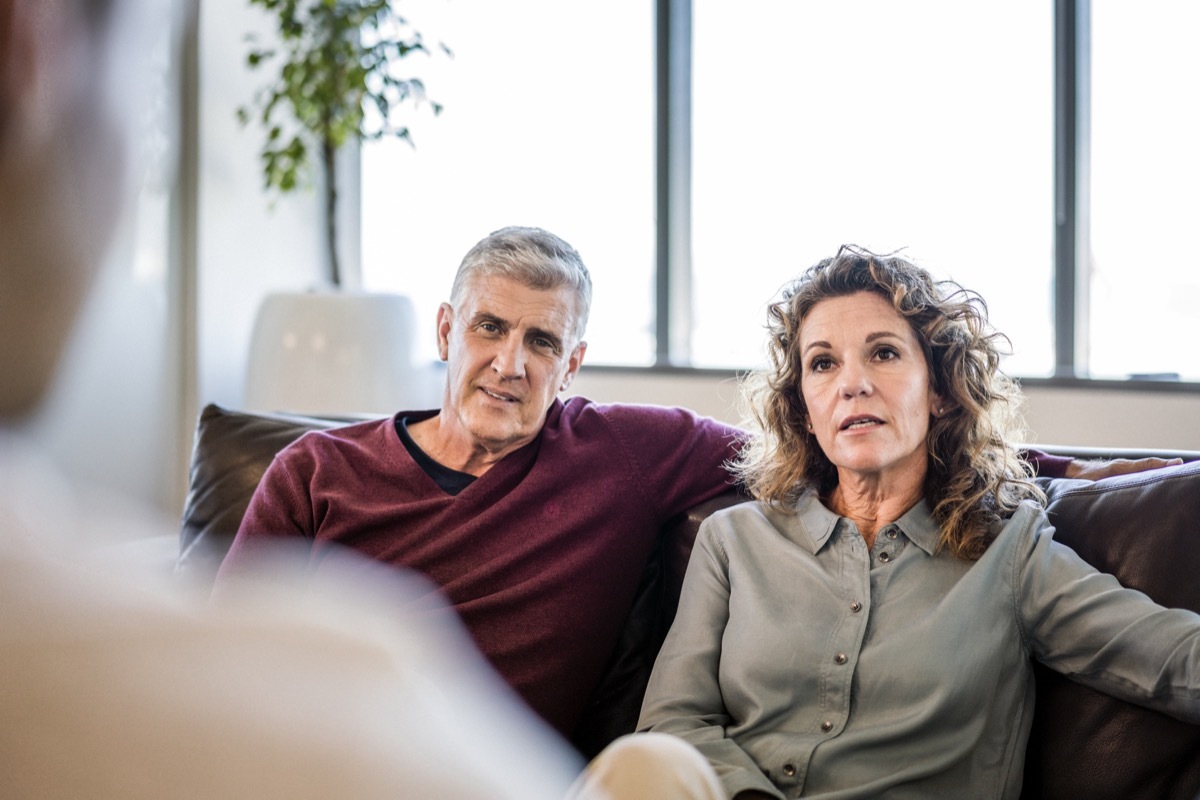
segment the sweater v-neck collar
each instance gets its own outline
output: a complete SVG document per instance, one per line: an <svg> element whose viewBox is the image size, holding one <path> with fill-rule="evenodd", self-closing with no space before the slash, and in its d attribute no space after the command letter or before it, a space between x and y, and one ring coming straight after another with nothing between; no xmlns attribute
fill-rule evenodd
<svg viewBox="0 0 1200 800"><path fill-rule="evenodd" d="M392 417L391 434L394 442L407 455L410 462L434 485L449 496L457 497L484 490L499 481L506 481L512 474L523 474L537 457L546 427L557 423L563 407L562 401L556 398L548 411L542 428L530 442L500 459L480 476L469 476L473 478L456 492L448 491L431 470L442 470L451 476L468 475L438 462L427 454L406 431L401 434L405 421L416 422L431 418L441 412L401 412Z"/></svg>

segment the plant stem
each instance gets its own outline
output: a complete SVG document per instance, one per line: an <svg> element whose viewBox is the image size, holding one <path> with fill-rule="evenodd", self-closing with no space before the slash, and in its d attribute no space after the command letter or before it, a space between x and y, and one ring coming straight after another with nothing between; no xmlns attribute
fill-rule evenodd
<svg viewBox="0 0 1200 800"><path fill-rule="evenodd" d="M337 150L328 136L322 140L322 155L325 172L325 216L330 278L332 285L336 288L340 288L342 280L337 244L337 222L336 218L337 200L337 176L335 160Z"/></svg>

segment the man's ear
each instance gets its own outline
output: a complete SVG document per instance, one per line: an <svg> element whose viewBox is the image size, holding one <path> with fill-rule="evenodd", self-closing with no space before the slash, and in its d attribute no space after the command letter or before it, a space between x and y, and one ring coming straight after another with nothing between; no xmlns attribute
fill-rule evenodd
<svg viewBox="0 0 1200 800"><path fill-rule="evenodd" d="M444 302L440 304L437 315L437 328L438 348L439 356L442 361L448 361L449 341L450 330L452 326L454 311L452 307L449 303Z"/></svg>
<svg viewBox="0 0 1200 800"><path fill-rule="evenodd" d="M568 360L568 368L560 385L559 391L565 391L570 385L582 365L587 348L587 342L581 341L572 352Z"/></svg>

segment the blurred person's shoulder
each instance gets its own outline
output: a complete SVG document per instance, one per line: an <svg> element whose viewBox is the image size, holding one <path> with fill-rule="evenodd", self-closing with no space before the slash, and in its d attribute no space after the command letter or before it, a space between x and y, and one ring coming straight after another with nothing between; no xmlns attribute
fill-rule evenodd
<svg viewBox="0 0 1200 800"><path fill-rule="evenodd" d="M34 479L26 463L0 465L0 477L26 476L0 493L0 633L0 755L8 787L19 796L393 796L400 790L419 796L492 797L560 797L578 766L564 745L523 707L482 659L434 587L416 576L347 555L323 565L316 575L282 551L260 580L235 585L213 604L179 591L152 566L120 559L121 547L70 547L85 526L115 527L70 500L71 486L48 472Z"/></svg>

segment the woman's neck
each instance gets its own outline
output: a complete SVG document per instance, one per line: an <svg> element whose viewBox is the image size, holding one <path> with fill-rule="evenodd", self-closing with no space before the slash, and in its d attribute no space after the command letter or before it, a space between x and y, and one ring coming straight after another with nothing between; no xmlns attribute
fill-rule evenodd
<svg viewBox="0 0 1200 800"><path fill-rule="evenodd" d="M876 476L867 476L839 472L839 481L827 497L827 505L834 513L847 518L855 524L869 548L873 547L877 533L882 528L894 522L921 500L923 496L923 476L906 476L897 481L885 481Z"/></svg>

